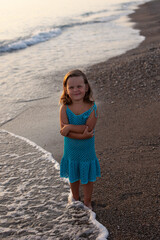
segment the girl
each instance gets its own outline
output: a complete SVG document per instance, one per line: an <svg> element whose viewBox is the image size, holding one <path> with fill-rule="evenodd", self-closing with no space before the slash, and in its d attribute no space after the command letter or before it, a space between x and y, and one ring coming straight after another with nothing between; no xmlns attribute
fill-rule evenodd
<svg viewBox="0 0 160 240"><path fill-rule="evenodd" d="M60 132L64 137L64 154L60 166L60 176L67 178L69 177L70 185L73 197L76 201L79 200L79 190L80 180L83 185L84 199L84 204L91 209L91 200L93 188L93 182L97 180L95 178L100 176L100 169L99 162L96 156L94 142L94 128L96 124L97 118L97 108L92 98L92 93L91 88L86 77L84 73L79 70L75 70L68 72L64 78L63 85L63 92L60 99L60 102L62 105L60 109L60 125L61 129Z"/></svg>

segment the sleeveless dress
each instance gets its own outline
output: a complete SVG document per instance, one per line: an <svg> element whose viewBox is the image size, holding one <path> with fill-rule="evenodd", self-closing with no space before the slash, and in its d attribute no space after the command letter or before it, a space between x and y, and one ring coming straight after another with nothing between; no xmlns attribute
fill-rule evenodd
<svg viewBox="0 0 160 240"><path fill-rule="evenodd" d="M92 182L96 181L96 177L100 177L100 167L99 162L96 156L95 149L95 137L93 136L92 138L86 139L73 139L68 137L64 137L64 152L63 157L61 161L60 168L60 177L63 177L68 178L71 183L81 180L82 185L83 184L87 184L88 182ZM95 113L96 118L97 117L97 113L96 112L97 108L95 102L94 104L90 109L79 115L74 114L67 106L66 111L67 116L68 118L69 124L78 125L85 125L87 120L93 110Z"/></svg>

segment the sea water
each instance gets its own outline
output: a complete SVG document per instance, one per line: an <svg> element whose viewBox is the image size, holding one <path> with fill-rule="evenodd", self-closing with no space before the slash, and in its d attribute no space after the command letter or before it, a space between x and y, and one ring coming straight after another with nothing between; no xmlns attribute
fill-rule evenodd
<svg viewBox="0 0 160 240"><path fill-rule="evenodd" d="M86 66L106 60L112 57L123 53L128 50L136 47L140 42L144 40L144 37L139 35L139 31L133 28L133 23L130 23L127 16L135 10L138 4L147 2L147 0L138 0L134 1L126 0L61 0L57 1L51 0L0 0L0 126L5 128L5 123L11 120L30 107L30 103L37 101L44 98L49 98L54 95L58 105L58 99L59 93L62 89L62 79L65 73L71 69L76 68L82 69ZM93 212L86 210L80 202L73 203L67 206L67 202L69 191L69 184L59 179L59 165L47 152L28 140L5 131L1 130L0 135L0 209L1 213L0 220L0 238L15 239L94 239L106 239L108 234L107 230L95 220Z"/></svg>
<svg viewBox="0 0 160 240"><path fill-rule="evenodd" d="M108 232L105 227L96 221L94 213L78 201L74 202L69 192L69 186L68 181L64 181L59 178L59 165L53 158L51 154L27 139L13 134L3 130L0 130L0 150L1 154L0 169L0 180L1 178L0 187L0 239L40 239L44 240L55 239L64 240L85 239L89 239L93 240L98 239L106 239ZM69 197L70 204L66 205Z"/></svg>
<svg viewBox="0 0 160 240"><path fill-rule="evenodd" d="M53 0L0 0L0 124L1 126L7 121L15 117L27 107L29 102L47 97L53 96L57 91L61 91L61 83L65 72L76 67L82 68L85 66L102 61L122 53L129 49L136 47L145 38L139 35L139 30L133 29L133 24L129 23L127 15L133 12L137 5L148 1L146 0L138 0L134 1L126 0L76 0L61 0L57 1Z"/></svg>

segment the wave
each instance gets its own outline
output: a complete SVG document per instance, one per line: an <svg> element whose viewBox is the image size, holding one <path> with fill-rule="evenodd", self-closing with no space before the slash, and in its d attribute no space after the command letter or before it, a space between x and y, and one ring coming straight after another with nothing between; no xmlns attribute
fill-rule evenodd
<svg viewBox="0 0 160 240"><path fill-rule="evenodd" d="M0 55L27 48L28 47L47 41L53 38L57 37L67 28L72 28L78 26L93 24L104 23L110 22L116 20L122 16L126 10L130 10L137 5L150 0L138 0L140 1L132 0L134 1L127 2L123 2L119 4L113 5L115 7L114 11L115 11L113 15L107 16L105 15L109 13L109 9L104 9L97 11L91 11L85 12L74 18L64 19L65 23L60 25L51 26L37 31L35 32L30 32L32 33L28 36L21 36L15 39L9 40L0 41Z"/></svg>
<svg viewBox="0 0 160 240"><path fill-rule="evenodd" d="M123 2L119 4L117 4L116 12L117 11L121 11L130 10L134 8L135 10L135 6L137 6L144 3L144 2L148 2L151 0L139 0L137 1Z"/></svg>
<svg viewBox="0 0 160 240"><path fill-rule="evenodd" d="M86 17L90 15L95 15L99 13L104 13L108 10L104 10L102 11L92 12L88 12L81 15L81 20L76 21L75 19L71 19L68 23L56 26L52 28L48 28L45 30L39 30L35 32L28 36L22 37L17 38L9 41L1 41L0 44L0 53L2 54L24 49L31 46L38 44L42 42L45 42L51 39L60 35L63 31L64 30L68 28L72 28L78 26L93 24L103 23L113 21L117 19L121 15L113 15L105 17L105 16L96 17L91 20L86 21Z"/></svg>
<svg viewBox="0 0 160 240"><path fill-rule="evenodd" d="M92 11L81 14L82 17L88 17L88 16L97 14L104 13L108 12L109 11L105 9L105 10L96 11L94 12Z"/></svg>
<svg viewBox="0 0 160 240"><path fill-rule="evenodd" d="M22 49L24 49L33 45L43 42L48 41L48 40L61 34L61 29L57 28L54 28L54 29L43 31L38 31L34 33L30 36L28 36L25 38L20 38L13 40L8 43L7 43L4 41L0 43L0 53L10 52Z"/></svg>

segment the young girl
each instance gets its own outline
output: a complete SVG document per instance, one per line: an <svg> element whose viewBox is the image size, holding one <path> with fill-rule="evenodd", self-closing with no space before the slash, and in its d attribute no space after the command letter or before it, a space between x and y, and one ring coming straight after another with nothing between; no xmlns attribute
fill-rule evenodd
<svg viewBox="0 0 160 240"><path fill-rule="evenodd" d="M80 180L83 185L84 199L84 204L88 207L92 209L91 204L91 200L93 188L93 182L96 181L96 177L100 177L100 169L99 162L96 156L95 150L94 137L94 128L96 124L97 118L97 108L92 98L92 93L91 88L86 77L84 73L79 70L74 70L69 72L68 72L64 78L63 85L63 92L60 99L60 102L62 105L60 109L60 125L61 129L60 132L63 137L64 135L64 154L60 166L60 176L62 177L69 178L72 195L75 200L79 200L79 190Z"/></svg>

